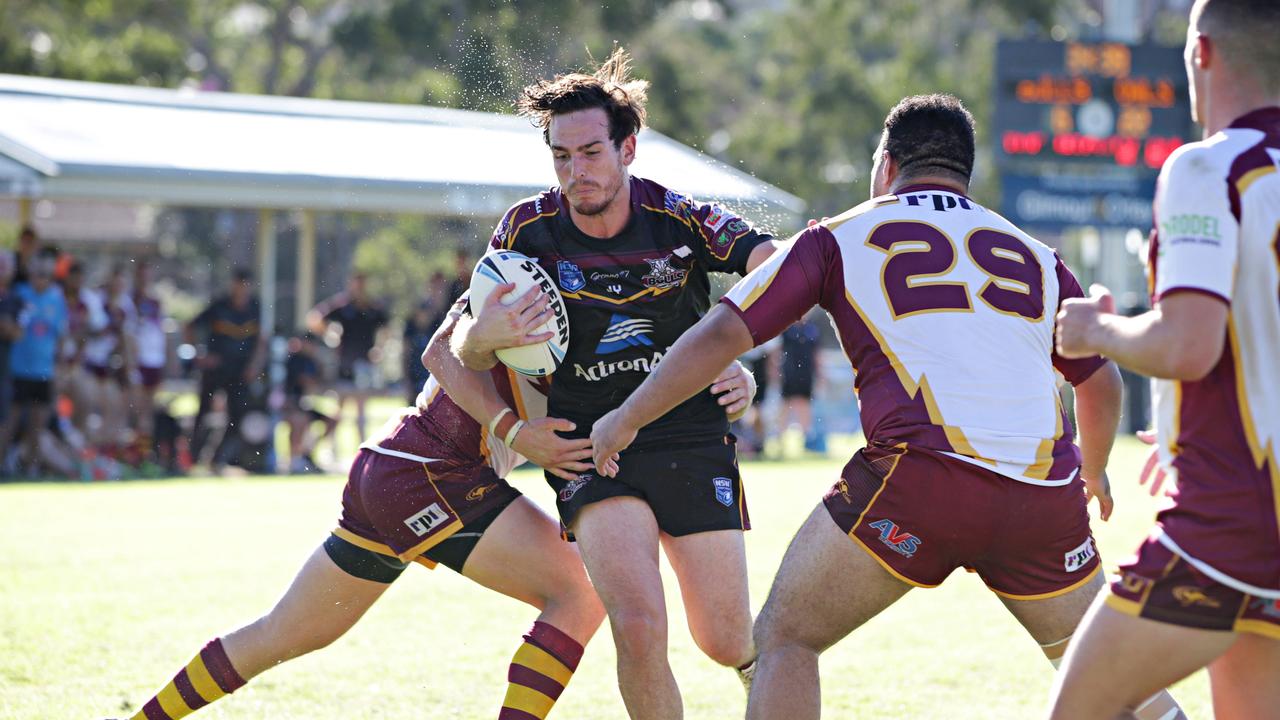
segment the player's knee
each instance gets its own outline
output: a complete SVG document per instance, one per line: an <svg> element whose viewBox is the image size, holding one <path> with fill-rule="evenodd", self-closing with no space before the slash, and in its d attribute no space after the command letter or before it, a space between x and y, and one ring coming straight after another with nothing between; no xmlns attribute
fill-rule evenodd
<svg viewBox="0 0 1280 720"><path fill-rule="evenodd" d="M664 654L667 634L666 618L659 608L633 607L613 611L610 615L610 622L619 655L635 658L641 658Z"/></svg>
<svg viewBox="0 0 1280 720"><path fill-rule="evenodd" d="M706 656L720 665L737 668L750 661L753 655L750 629L748 625L743 627L719 627L712 631L699 633L694 636L695 642Z"/></svg>

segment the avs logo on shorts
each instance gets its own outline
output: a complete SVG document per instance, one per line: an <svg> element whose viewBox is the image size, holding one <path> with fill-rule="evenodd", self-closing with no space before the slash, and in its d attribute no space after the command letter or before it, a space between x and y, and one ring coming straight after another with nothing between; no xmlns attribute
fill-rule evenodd
<svg viewBox="0 0 1280 720"><path fill-rule="evenodd" d="M609 325L602 336L595 352L599 355L610 354L631 347L653 347L653 341L647 336L652 332L653 324L651 320L638 318L631 318L621 314L615 313L611 318Z"/></svg>
<svg viewBox="0 0 1280 720"><path fill-rule="evenodd" d="M880 531L879 540L891 549L907 558L911 558L922 544L922 540L910 533L904 531L895 523L887 518L869 523L869 527Z"/></svg>
<svg viewBox="0 0 1280 720"><path fill-rule="evenodd" d="M717 477L712 479L716 500L728 508L734 503L733 482L731 478L723 477Z"/></svg>
<svg viewBox="0 0 1280 720"><path fill-rule="evenodd" d="M1075 572L1081 569L1092 559L1096 556L1092 538L1087 538L1083 544L1064 554L1064 567L1067 572Z"/></svg>

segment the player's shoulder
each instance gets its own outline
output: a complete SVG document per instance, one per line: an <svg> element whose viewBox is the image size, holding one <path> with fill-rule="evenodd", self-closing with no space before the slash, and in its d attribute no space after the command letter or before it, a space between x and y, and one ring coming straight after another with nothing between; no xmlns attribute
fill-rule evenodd
<svg viewBox="0 0 1280 720"><path fill-rule="evenodd" d="M1206 183L1227 184L1232 167L1238 158L1265 138L1265 132L1246 128L1229 128L1202 140L1184 144L1171 153L1161 170L1160 179L1162 186L1166 188L1185 187L1189 190L1203 191Z"/></svg>
<svg viewBox="0 0 1280 720"><path fill-rule="evenodd" d="M529 226L539 221L555 217L562 210L558 188L552 188L516 202L506 211L494 234L494 240L503 247L510 249L517 236Z"/></svg>

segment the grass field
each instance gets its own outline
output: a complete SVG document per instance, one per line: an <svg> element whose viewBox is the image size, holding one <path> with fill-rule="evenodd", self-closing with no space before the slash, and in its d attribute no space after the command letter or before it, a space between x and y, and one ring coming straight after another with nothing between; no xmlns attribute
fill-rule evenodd
<svg viewBox="0 0 1280 720"><path fill-rule="evenodd" d="M21 484L0 486L0 719L91 718L127 714L158 688L208 639L252 619L270 607L308 553L324 538L336 518L343 477L202 479L104 484ZM330 648L277 668L194 717L296 719L343 718L484 718L496 715L510 655L534 614L529 608L476 587L446 569L426 571L415 565L353 631ZM1051 682L1051 669L1037 648L975 577L958 572L939 590L916 591L823 656L825 717L1037 718ZM754 530L747 534L753 605L760 606L788 540L844 463L835 459L744 465ZM701 656L690 641L679 604L672 604L672 664L684 694L688 719L740 718L746 701L735 676ZM1136 441L1124 440L1112 468L1118 503L1113 522L1095 528L1108 569L1135 547L1150 525L1155 504L1133 481L1145 451ZM580 670L552 716L560 718L624 718L615 682L613 647L606 626L588 648ZM1200 672L1174 690L1193 719L1210 716L1205 675ZM522 470L515 483L548 508L550 497L539 476ZM679 597L668 574L668 598Z"/></svg>

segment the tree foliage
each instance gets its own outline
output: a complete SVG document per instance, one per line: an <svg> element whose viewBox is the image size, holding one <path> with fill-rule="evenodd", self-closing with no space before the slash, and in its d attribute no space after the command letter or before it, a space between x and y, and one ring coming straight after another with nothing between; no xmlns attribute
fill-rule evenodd
<svg viewBox="0 0 1280 720"><path fill-rule="evenodd" d="M638 71L652 81L650 117L653 127L805 198L816 214L835 212L866 196L871 156L885 112L904 94L943 90L962 96L983 126L989 118L992 48L999 33L1044 33L1073 0L909 0L891 4L866 0L801 0L783 4L753 0L634 0L596 4L554 0L12 0L0 5L0 71L169 87L185 84L230 91L438 105L507 112L520 87L533 78L580 67L620 42L634 51Z"/></svg>

